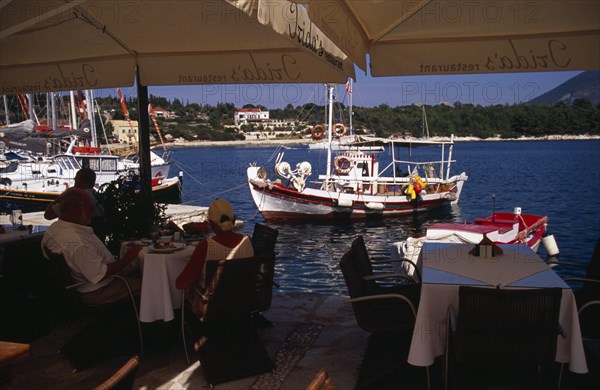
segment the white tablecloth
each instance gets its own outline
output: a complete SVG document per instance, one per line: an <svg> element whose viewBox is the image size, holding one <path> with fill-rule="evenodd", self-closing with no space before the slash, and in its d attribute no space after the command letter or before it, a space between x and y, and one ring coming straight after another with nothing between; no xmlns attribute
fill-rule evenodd
<svg viewBox="0 0 600 390"><path fill-rule="evenodd" d="M421 289L421 296L415 326L408 358L409 363L418 366L428 366L433 364L435 357L445 354L446 338L447 309L450 304L458 311L458 292L460 285L491 286L485 282L465 277L459 274L423 266L421 261L423 282ZM577 312L576 304L572 290L552 269L548 268L506 285L505 288L550 287L559 287L563 289L560 312L560 323L567 334L567 338L558 337L556 361L562 363L568 363L571 371L577 373L587 373L587 367ZM465 244L425 244L421 253L422 257L431 256L435 251L436 261L440 261L440 253L455 253L448 246ZM506 254L515 251L531 251L526 245L500 245ZM519 263L514 263L507 264L512 267L518 267Z"/></svg>
<svg viewBox="0 0 600 390"><path fill-rule="evenodd" d="M141 290L139 319L143 322L151 322L159 320L170 321L174 319L174 310L181 307L181 291L176 288L175 281L185 267L196 246L190 245L183 249L172 253L152 253L148 252L148 247L143 248L139 255L142 267L142 285Z"/></svg>

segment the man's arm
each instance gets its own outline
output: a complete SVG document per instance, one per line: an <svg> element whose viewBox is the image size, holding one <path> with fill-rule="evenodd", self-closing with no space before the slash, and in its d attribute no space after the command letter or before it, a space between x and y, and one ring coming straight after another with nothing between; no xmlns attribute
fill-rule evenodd
<svg viewBox="0 0 600 390"><path fill-rule="evenodd" d="M48 220L51 220L59 217L59 199L61 198L57 198L49 205L47 207L44 213L44 218Z"/></svg>
<svg viewBox="0 0 600 390"><path fill-rule="evenodd" d="M106 278L118 273L129 264L134 261L137 257L143 246L135 245L129 247L127 251L123 257L114 262L107 264L107 269L104 277L102 280L106 279Z"/></svg>

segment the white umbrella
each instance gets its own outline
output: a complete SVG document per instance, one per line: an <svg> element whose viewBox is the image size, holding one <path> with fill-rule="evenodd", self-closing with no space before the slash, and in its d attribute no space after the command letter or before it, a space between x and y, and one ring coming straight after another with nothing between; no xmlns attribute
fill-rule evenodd
<svg viewBox="0 0 600 390"><path fill-rule="evenodd" d="M149 131L147 85L160 85L331 82L343 82L354 75L354 64L309 18L304 7L286 0L137 0L115 1L69 0L58 1L38 0L0 1L0 94L101 88L131 85L137 79L140 120L140 149L141 177L150 192Z"/></svg>
<svg viewBox="0 0 600 390"><path fill-rule="evenodd" d="M0 90L1 94L99 88L132 85L137 65L141 85L158 85L329 82L345 82L348 76L354 76L354 64L312 23L303 7L285 0L214 0L154 1L144 0L110 1L72 0L57 1L39 0L0 1Z"/></svg>
<svg viewBox="0 0 600 390"><path fill-rule="evenodd" d="M294 0L308 5L309 14L315 23L365 71L368 52L370 72L374 76L453 74L493 73L600 69L600 2L596 0L492 0L455 2L443 0L400 1L394 0Z"/></svg>

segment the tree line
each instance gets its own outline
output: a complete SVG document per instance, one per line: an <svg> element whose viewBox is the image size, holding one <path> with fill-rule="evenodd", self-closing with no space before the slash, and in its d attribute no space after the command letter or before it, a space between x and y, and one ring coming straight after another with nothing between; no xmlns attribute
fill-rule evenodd
<svg viewBox="0 0 600 390"><path fill-rule="evenodd" d="M423 136L423 110L426 115L430 136L469 136L482 138L499 137L504 138L537 137L552 135L600 135L600 105L594 106L588 99L576 99L570 105L563 102L552 104L519 104L486 106L458 103L451 105L419 106L415 105L391 107L385 104L372 107L353 106L353 126L357 134L374 134L381 137L398 136ZM232 103L221 103L213 105L184 102L176 98L172 100L151 95L149 100L152 107L160 107L174 114L172 118L157 118L162 133L191 140L225 140L244 139L244 132L250 130L286 133L286 137L306 137L314 125L325 123L326 106L311 103L295 107L289 104L283 108L270 109L270 118L284 121L284 127L270 128L258 124L246 125L239 130L231 127L235 111L240 108L256 107L267 110L264 106L245 105L240 107ZM124 119L120 101L115 97L97 98L97 103L106 115L105 119ZM334 106L334 121L349 125L348 109L341 103ZM127 102L130 118L135 121L138 117L136 97L130 97Z"/></svg>

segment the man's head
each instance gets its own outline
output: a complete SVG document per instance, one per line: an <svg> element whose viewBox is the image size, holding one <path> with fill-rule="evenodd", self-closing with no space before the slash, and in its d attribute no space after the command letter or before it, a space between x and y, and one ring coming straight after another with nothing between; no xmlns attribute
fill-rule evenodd
<svg viewBox="0 0 600 390"><path fill-rule="evenodd" d="M89 225L91 222L93 214L93 205L90 197L88 193L82 189L73 187L71 187L61 194L59 203L60 219L69 222L81 225Z"/></svg>
<svg viewBox="0 0 600 390"><path fill-rule="evenodd" d="M208 215L209 222L210 222L212 227L215 232L219 229L221 231L229 231L233 229L235 222L236 218L233 212L232 206L227 200L221 199L217 199L209 206Z"/></svg>
<svg viewBox="0 0 600 390"><path fill-rule="evenodd" d="M96 173L92 169L88 168L82 168L75 174L75 182L74 186L81 189L86 189L93 188L95 184L96 178Z"/></svg>

